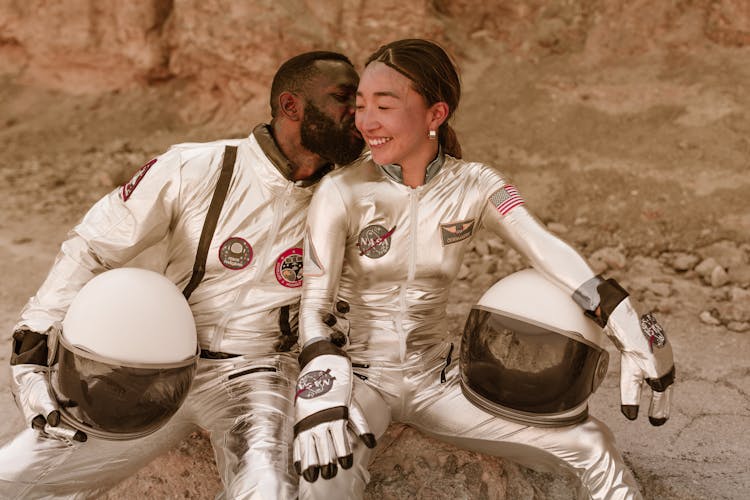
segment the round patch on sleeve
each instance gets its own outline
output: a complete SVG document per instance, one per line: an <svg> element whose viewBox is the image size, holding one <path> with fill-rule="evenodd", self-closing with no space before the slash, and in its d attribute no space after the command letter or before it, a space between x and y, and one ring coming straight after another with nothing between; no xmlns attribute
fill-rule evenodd
<svg viewBox="0 0 750 500"><path fill-rule="evenodd" d="M275 275L278 282L285 287L296 288L302 286L303 274L303 252L302 248L290 248L283 252L278 258L275 265Z"/></svg>
<svg viewBox="0 0 750 500"><path fill-rule="evenodd" d="M219 250L219 261L227 268L233 270L239 270L245 268L251 263L253 256L253 250L250 244L242 238L236 237L231 237L222 243Z"/></svg>

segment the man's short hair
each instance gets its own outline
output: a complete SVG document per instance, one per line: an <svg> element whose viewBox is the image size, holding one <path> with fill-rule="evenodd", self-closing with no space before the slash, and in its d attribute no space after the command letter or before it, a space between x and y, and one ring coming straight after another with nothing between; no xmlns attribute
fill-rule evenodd
<svg viewBox="0 0 750 500"><path fill-rule="evenodd" d="M310 51L293 57L282 64L276 73L273 79L270 98L271 112L272 117L276 117L278 110L278 97L283 91L298 92L304 90L305 83L319 73L319 69L315 66L316 61L323 60L341 61L353 66L350 60L344 55L336 52L324 51Z"/></svg>

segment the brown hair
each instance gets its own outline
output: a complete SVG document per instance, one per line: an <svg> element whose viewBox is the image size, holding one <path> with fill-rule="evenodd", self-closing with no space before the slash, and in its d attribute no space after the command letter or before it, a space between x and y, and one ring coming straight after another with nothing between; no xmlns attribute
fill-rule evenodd
<svg viewBox="0 0 750 500"><path fill-rule="evenodd" d="M454 130L448 123L458 106L461 90L460 79L455 65L444 49L435 43L424 39L402 39L382 46L367 59L365 66L373 62L381 62L402 74L411 80L416 91L423 96L429 107L438 102L445 102L449 108L449 114L438 130L438 139L445 153L457 158L461 158L461 147Z"/></svg>

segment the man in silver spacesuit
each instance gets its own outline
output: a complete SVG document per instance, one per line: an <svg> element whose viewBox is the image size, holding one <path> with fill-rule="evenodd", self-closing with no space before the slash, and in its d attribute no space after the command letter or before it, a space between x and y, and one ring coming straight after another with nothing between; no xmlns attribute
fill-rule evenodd
<svg viewBox="0 0 750 500"><path fill-rule="evenodd" d="M320 51L301 54L284 63L275 75L271 90L272 123L257 125L248 138L176 145L144 165L128 183L110 193L93 206L67 238L45 282L24 309L13 333L12 378L14 396L28 426L0 450L0 498L70 498L95 497L175 445L198 427L209 431L226 498L296 499L298 480L290 466L293 384L298 371L296 357L290 350L295 343L299 296L302 282L301 258L305 213L317 182L337 164L347 164L360 154L364 143L354 127L353 105L358 76L350 61L342 54ZM74 296L90 279L106 270L128 265L137 255L141 266L159 271L184 291L194 317L201 352L197 372L188 397L170 422L155 432L139 439L109 440L66 429L46 381L48 336L56 332Z"/></svg>
<svg viewBox="0 0 750 500"><path fill-rule="evenodd" d="M657 339L655 326L643 327L625 292L615 282L597 277L578 252L551 233L528 211L519 192L496 170L482 163L465 161L447 121L458 104L458 75L442 49L426 40L403 40L381 47L366 64L357 94L357 125L371 151L348 168L328 175L315 194L308 213L305 255L305 280L300 316L301 370L296 390L295 467L305 480L300 483L301 498L361 498L368 478L367 468L376 440L394 420L464 449L511 458L532 467L570 468L580 479L586 496L597 499L640 499L638 487L614 443L612 434L602 422L587 415L585 407L564 405L547 411L548 415L493 413L469 400L461 386L455 345L445 327L449 291L472 239L482 227L499 236L526 257L536 270L579 305L579 314L593 316L622 352L621 391L623 413L630 419L636 418L642 382L654 389L649 418L655 426L667 421L674 369L671 348L663 335ZM348 342L341 350L324 318L339 303L347 303ZM502 380L489 379L497 391L489 396L536 391L533 378L520 387L504 387ZM483 362L470 356L465 362ZM550 369L548 375L563 375Z"/></svg>

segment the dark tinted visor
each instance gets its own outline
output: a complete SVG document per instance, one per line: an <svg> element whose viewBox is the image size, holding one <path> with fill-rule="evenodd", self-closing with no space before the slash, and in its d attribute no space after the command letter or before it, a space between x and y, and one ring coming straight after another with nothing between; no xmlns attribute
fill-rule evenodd
<svg viewBox="0 0 750 500"><path fill-rule="evenodd" d="M467 385L488 404L529 414L548 415L564 412L575 408L585 402L601 381L607 369L608 353L580 336L566 332L553 331L543 327L478 308L471 311L464 330L460 357L462 382Z"/></svg>
<svg viewBox="0 0 750 500"><path fill-rule="evenodd" d="M63 419L72 426L89 434L107 439L131 439L152 433L164 424L178 409L187 395L196 370L197 356L179 363L154 365L144 364L126 364L107 359L70 345L61 337L57 353L57 363L51 367L50 374L53 391L60 404Z"/></svg>

